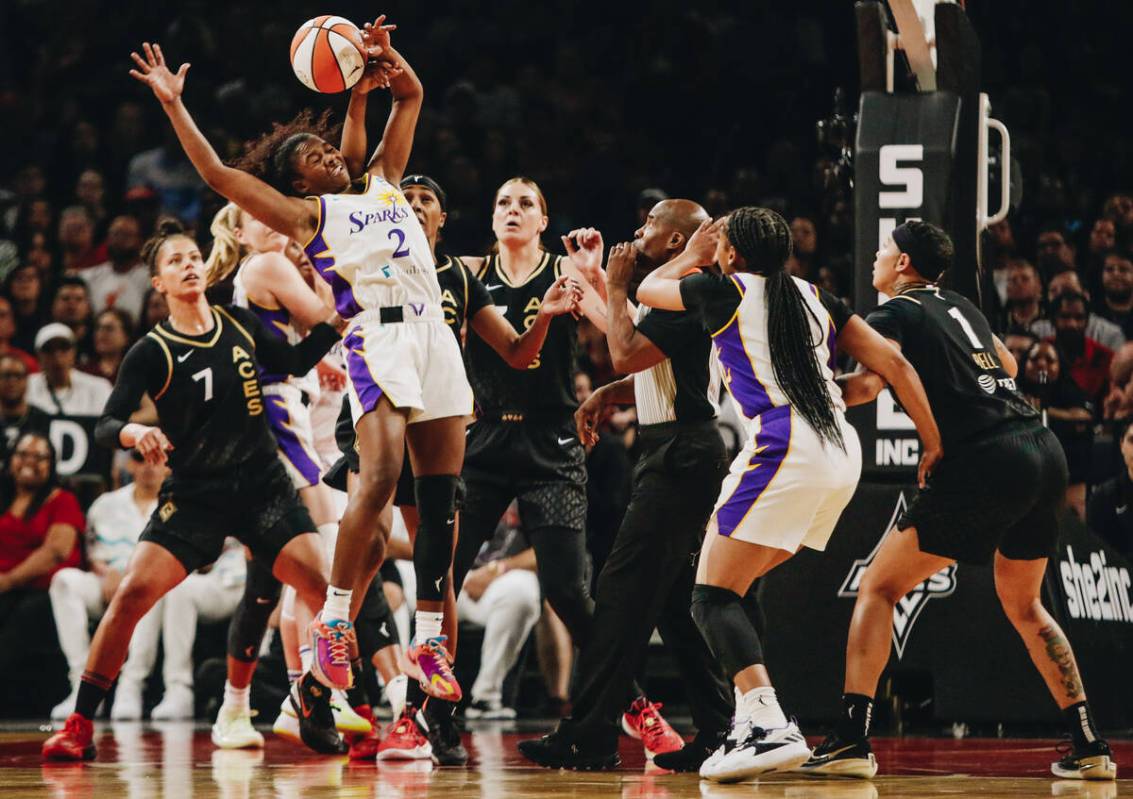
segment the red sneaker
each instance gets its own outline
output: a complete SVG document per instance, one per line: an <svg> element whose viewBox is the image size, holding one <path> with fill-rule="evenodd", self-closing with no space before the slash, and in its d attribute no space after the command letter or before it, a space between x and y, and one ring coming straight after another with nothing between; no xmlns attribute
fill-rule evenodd
<svg viewBox="0 0 1133 799"><path fill-rule="evenodd" d="M388 730L386 736L379 744L376 756L378 760L432 760L432 747L418 718L418 710L411 705L407 705L401 715Z"/></svg>
<svg viewBox="0 0 1133 799"><path fill-rule="evenodd" d="M372 708L368 705L361 705L353 708L354 712L361 717L371 722L371 730L364 734L353 733L346 736L350 745L349 754L349 760L374 760L380 743L379 726L373 719Z"/></svg>
<svg viewBox="0 0 1133 799"><path fill-rule="evenodd" d="M652 760L655 755L679 750L683 748L685 743L659 712L663 706L659 703L652 703L645 697L639 697L622 716L622 728L628 735L643 742L647 759Z"/></svg>
<svg viewBox="0 0 1133 799"><path fill-rule="evenodd" d="M93 722L77 713L72 713L67 719L63 729L46 740L42 747L42 755L45 760L75 761L84 760L93 760L96 755L96 748L93 742Z"/></svg>

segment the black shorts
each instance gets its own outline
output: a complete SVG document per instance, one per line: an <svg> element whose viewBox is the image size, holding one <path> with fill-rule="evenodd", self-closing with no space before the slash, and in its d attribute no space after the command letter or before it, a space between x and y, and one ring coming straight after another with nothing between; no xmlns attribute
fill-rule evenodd
<svg viewBox="0 0 1133 799"><path fill-rule="evenodd" d="M273 456L270 460L245 464L230 476L223 478L184 480L170 479L162 487L156 508L139 539L158 544L173 554L190 573L213 562L220 556L226 536L233 536L249 547L256 559L270 570L282 549L295 537L301 534L315 532L316 528L280 460Z"/></svg>
<svg viewBox="0 0 1133 799"><path fill-rule="evenodd" d="M513 498L518 500L520 517L526 531L547 527L562 527L584 533L587 513L585 451L578 439L573 417L547 422L524 421L520 422L478 421L469 428L462 476L466 492L463 503L464 513L477 519L498 521Z"/></svg>
<svg viewBox="0 0 1133 799"><path fill-rule="evenodd" d="M997 549L1008 559L1029 560L1053 556L1059 535L1059 515L1065 500L1068 478L1067 462L1056 436L1036 422L1013 423L982 440L947 451L928 482L898 521L898 529L916 528L921 551L966 563L981 564L989 562Z"/></svg>
<svg viewBox="0 0 1133 799"><path fill-rule="evenodd" d="M353 425L348 398L345 398L335 428L335 437L341 456L327 471L323 478L323 482L332 488L345 492L347 488L347 472L358 473L360 468L356 434ZM407 449L405 450L402 469L395 492L394 504L400 506L416 506L414 478Z"/></svg>

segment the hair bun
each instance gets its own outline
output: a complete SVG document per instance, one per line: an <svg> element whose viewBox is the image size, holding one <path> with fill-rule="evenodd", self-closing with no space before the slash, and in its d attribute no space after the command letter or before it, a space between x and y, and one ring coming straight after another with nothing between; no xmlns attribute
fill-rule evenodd
<svg viewBox="0 0 1133 799"><path fill-rule="evenodd" d="M159 219L155 226L155 237L165 237L185 233L185 227L180 220L170 216L166 216Z"/></svg>

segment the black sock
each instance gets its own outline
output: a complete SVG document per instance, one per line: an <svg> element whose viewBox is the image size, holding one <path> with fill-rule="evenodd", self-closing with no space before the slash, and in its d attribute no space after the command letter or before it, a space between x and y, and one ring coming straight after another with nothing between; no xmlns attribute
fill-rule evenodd
<svg viewBox="0 0 1133 799"><path fill-rule="evenodd" d="M417 680L410 678L408 681L406 695L406 706L411 705L418 710L422 709L427 698L427 696Z"/></svg>
<svg viewBox="0 0 1133 799"><path fill-rule="evenodd" d="M1071 734L1073 744L1075 749L1084 748L1102 738L1097 729L1089 705L1085 700L1069 706L1061 711Z"/></svg>
<svg viewBox="0 0 1133 799"><path fill-rule="evenodd" d="M357 658L351 662L351 667L353 678L353 685L345 692L348 701L353 708L368 704L368 700L365 689L364 683L363 664L361 658Z"/></svg>
<svg viewBox="0 0 1133 799"><path fill-rule="evenodd" d="M108 694L112 681L91 672L85 672L81 678L76 699L75 712L89 720L93 719L99 706Z"/></svg>
<svg viewBox="0 0 1133 799"><path fill-rule="evenodd" d="M859 694L848 693L843 695L843 714L837 723L836 730L839 737L845 741L858 741L869 737L873 702L871 697Z"/></svg>

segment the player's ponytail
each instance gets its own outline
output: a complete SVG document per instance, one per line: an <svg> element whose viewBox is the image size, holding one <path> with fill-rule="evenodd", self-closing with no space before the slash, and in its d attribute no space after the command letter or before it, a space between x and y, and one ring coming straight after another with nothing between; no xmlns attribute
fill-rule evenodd
<svg viewBox="0 0 1133 799"><path fill-rule="evenodd" d="M227 278L239 262L245 250L237 239L235 231L241 224L241 209L233 203L228 203L214 216L210 228L213 239L213 245L205 265L207 286L211 287Z"/></svg>
<svg viewBox="0 0 1133 799"><path fill-rule="evenodd" d="M819 342L814 341L811 320L815 320L821 329L822 325L804 300L793 278L786 272L785 264L792 251L791 232L786 220L776 212L766 208L744 207L730 213L727 223L727 237L746 263L746 270L766 276L765 300L767 308L769 348L775 378L791 405L807 422L822 440L833 443L845 451L845 443L830 394L825 384L816 352Z"/></svg>
<svg viewBox="0 0 1133 799"><path fill-rule="evenodd" d="M154 235L149 238L144 244L141 251L142 260L146 265L151 276L156 275L158 271L157 262L160 250L167 240L176 236L185 236L189 235L180 221L172 217L163 217L157 222Z"/></svg>

